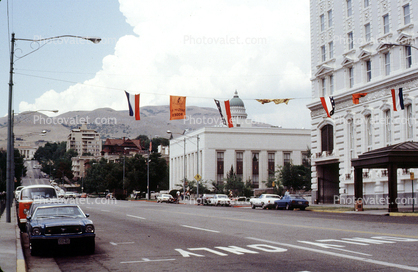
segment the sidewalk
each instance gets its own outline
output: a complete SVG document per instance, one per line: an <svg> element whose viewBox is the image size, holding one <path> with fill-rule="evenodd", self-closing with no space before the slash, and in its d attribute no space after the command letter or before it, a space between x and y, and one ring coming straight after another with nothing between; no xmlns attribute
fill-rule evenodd
<svg viewBox="0 0 418 272"><path fill-rule="evenodd" d="M0 222L0 269L6 272L13 271L23 272L26 271L26 266L20 239L20 231L17 226L16 219L15 205L13 204L11 211L11 223L6 223L6 211L1 215Z"/></svg>

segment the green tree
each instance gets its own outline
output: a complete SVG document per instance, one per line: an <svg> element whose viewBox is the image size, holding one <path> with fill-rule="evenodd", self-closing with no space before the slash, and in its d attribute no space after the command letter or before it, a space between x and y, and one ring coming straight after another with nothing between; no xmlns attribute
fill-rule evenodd
<svg viewBox="0 0 418 272"><path fill-rule="evenodd" d="M26 175L26 168L24 165L24 160L23 158L17 149L14 149L14 154L15 176L14 188L21 185L21 178ZM0 154L0 192L5 191L6 191L7 162L7 152L1 149Z"/></svg>
<svg viewBox="0 0 418 272"><path fill-rule="evenodd" d="M306 191L311 189L311 173L310 168L303 165L293 165L289 163L289 164L282 165L278 171L278 181L284 186L290 189L297 190L304 190Z"/></svg>
<svg viewBox="0 0 418 272"><path fill-rule="evenodd" d="M46 143L45 146L38 148L34 155L34 159L40 162L42 166L42 171L46 173L50 173L54 177L60 179L64 177L71 179L73 178L72 167L72 163L71 158L78 155L76 151L72 149L67 151L66 146L66 142L60 142L58 143Z"/></svg>

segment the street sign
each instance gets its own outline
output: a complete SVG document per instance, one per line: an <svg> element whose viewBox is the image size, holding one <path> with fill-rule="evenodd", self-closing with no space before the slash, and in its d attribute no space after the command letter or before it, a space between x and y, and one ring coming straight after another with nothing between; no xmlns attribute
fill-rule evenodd
<svg viewBox="0 0 418 272"><path fill-rule="evenodd" d="M413 180L414 178L414 172L410 172L410 179Z"/></svg>
<svg viewBox="0 0 418 272"><path fill-rule="evenodd" d="M197 175L196 174L194 178L198 181L200 181L202 177L198 174Z"/></svg>

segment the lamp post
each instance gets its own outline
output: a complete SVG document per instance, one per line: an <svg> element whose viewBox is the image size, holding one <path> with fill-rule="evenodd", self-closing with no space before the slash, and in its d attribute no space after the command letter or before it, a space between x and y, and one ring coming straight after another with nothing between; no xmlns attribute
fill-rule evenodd
<svg viewBox="0 0 418 272"><path fill-rule="evenodd" d="M68 37L82 39L90 41L96 44L100 42L102 38L92 37L88 37L69 35L64 35L46 38L36 39L29 39L15 38L15 33L12 33L11 38L10 66L9 83L8 113L8 122L7 145L7 167L6 172L6 198L7 196L6 205L6 222L9 223L11 222L11 208L13 196L13 192L14 162L14 149L13 138L12 115L12 108L13 86L14 59L14 48L16 40L35 42L47 41L57 39ZM38 50L38 49L31 52Z"/></svg>

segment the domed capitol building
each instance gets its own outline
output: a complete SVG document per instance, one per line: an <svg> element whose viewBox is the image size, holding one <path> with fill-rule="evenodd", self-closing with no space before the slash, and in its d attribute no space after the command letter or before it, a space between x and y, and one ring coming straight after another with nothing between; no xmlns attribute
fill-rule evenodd
<svg viewBox="0 0 418 272"><path fill-rule="evenodd" d="M299 165L308 160L308 148L310 148L310 129L290 129L275 127L255 127L250 119L247 119L246 109L243 100L239 98L237 90L230 102L231 117L234 127L218 126L205 127L170 140L170 189L176 189L186 180L194 180L198 173L201 177L201 182L206 182L209 188L212 182L224 183L228 172L233 168L236 175L245 182L251 180L254 189L262 190L267 188L264 182L273 176L278 167L288 163Z"/></svg>

